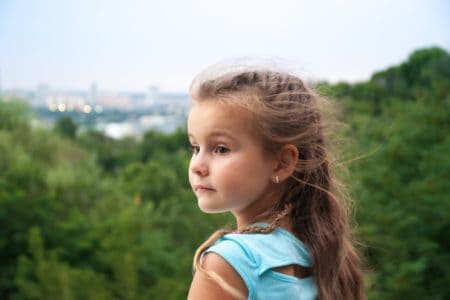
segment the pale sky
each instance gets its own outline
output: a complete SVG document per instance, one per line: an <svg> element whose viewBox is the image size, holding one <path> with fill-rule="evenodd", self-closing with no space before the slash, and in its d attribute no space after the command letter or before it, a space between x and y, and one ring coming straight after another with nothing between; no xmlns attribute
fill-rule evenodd
<svg viewBox="0 0 450 300"><path fill-rule="evenodd" d="M373 72L404 61L411 52L421 47L438 46L450 51L450 1L442 0L357 1L293 0L229 0L225 1L201 0L171 0L151 1L125 0L121 1L77 0L0 0L0 80L3 89L18 88L33 89L43 82L55 89L76 89L87 90L92 83L96 83L99 90L122 91L145 91L149 85L155 85L165 92L187 92L190 81L199 71L220 60L246 56L276 57L290 61L309 78L335 81L342 80L351 82L368 79Z"/></svg>

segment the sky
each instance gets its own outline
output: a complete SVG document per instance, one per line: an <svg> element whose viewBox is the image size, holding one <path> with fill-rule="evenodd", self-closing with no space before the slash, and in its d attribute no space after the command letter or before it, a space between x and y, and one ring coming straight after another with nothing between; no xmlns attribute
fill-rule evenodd
<svg viewBox="0 0 450 300"><path fill-rule="evenodd" d="M450 51L450 0L418 0L378 1L360 0L314 0L230 0L224 1L202 0L125 0L121 1L79 0L0 0L0 83L2 89L34 89L40 84L47 84L50 88L62 90L87 90L94 82L99 90L118 91L145 91L152 84L164 92L186 92L193 77L203 69L220 61L244 57L263 57L288 63L306 79L355 82L369 79L373 72L401 63L415 50L425 47L437 46Z"/></svg>

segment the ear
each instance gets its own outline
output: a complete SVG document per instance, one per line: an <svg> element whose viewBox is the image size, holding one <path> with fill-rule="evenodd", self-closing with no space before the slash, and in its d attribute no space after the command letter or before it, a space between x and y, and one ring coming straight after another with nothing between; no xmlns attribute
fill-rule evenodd
<svg viewBox="0 0 450 300"><path fill-rule="evenodd" d="M274 182L278 183L285 180L291 176L295 169L299 156L299 152L296 146L292 144L285 144L278 152L276 157L277 161L275 169L272 177Z"/></svg>

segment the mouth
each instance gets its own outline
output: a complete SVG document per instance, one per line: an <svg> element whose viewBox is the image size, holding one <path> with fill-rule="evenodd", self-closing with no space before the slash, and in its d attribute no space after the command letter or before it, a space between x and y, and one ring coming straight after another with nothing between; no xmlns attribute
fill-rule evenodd
<svg viewBox="0 0 450 300"><path fill-rule="evenodd" d="M194 187L194 191L197 192L211 192L216 190L214 189L213 188L201 185L195 185Z"/></svg>

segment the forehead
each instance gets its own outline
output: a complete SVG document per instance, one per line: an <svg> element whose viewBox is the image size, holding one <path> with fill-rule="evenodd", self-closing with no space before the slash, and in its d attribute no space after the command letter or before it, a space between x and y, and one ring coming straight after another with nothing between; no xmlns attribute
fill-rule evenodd
<svg viewBox="0 0 450 300"><path fill-rule="evenodd" d="M193 136L202 135L209 135L218 132L228 133L230 135L239 136L246 135L255 137L256 135L253 125L253 117L251 113L243 108L236 105L232 105L212 100L210 101L194 102L189 113L187 126L189 135Z"/></svg>

